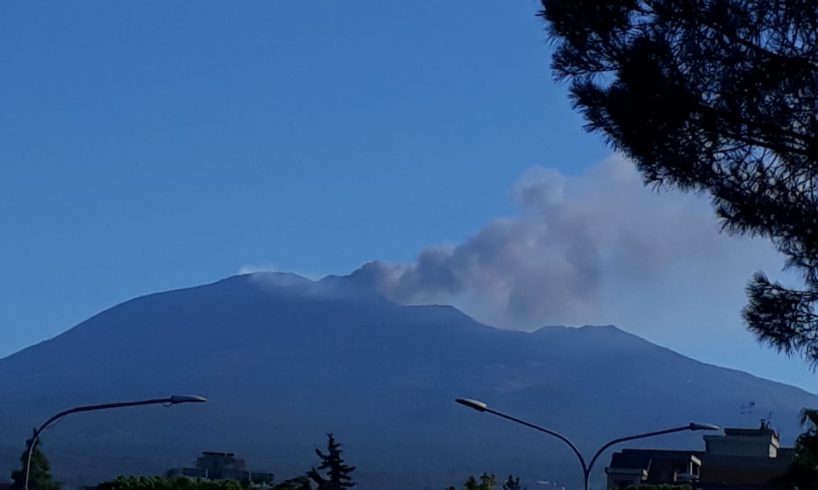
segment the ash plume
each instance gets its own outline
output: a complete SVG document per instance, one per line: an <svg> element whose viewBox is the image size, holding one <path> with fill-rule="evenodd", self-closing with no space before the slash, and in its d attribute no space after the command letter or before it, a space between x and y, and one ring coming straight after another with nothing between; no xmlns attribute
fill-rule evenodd
<svg viewBox="0 0 818 490"><path fill-rule="evenodd" d="M397 264L375 261L364 265L355 274L367 277L381 294L405 304L453 303L479 319L498 326L528 329L546 324L610 322L635 313L634 299L643 296L647 313L656 293L677 286L689 287L699 282L702 288L735 288L740 292L751 273L764 265L780 268L777 254L765 243L721 235L715 216L705 196L663 193L645 187L632 163L617 155L578 175L566 176L555 170L537 167L525 173L511 192L520 212L514 216L494 220L458 245L426 247L412 264ZM621 301L630 302L630 311Z"/></svg>

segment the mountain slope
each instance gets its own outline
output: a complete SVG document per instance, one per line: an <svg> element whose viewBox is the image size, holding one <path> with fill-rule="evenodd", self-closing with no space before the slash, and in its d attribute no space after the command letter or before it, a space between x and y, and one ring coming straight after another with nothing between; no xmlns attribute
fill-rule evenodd
<svg viewBox="0 0 818 490"><path fill-rule="evenodd" d="M31 429L55 411L72 405L180 393L200 393L211 399L207 405L154 408L80 415L61 422L43 437L57 474L71 482L90 482L119 473L154 472L189 463L200 450L229 450L247 457L251 467L289 477L314 465L312 447L323 444L324 432L333 431L344 445L350 461L358 465L361 488L438 488L458 482L467 472L516 472L530 480L577 481L576 465L562 446L533 432L453 404L455 396L479 397L496 407L564 432L587 451L617 435L683 424L695 420L731 426L739 422L739 406L753 399L760 415L772 411L786 440L795 438L798 412L803 406L818 406L818 398L799 389L695 361L612 327L547 327L532 333L498 330L480 324L450 306L399 306L378 296L362 281L336 277L317 282L286 273L237 276L205 286L144 296L102 312L56 338L0 360L0 464L1 473L9 474ZM699 435L687 435L649 442L652 446L700 445Z"/></svg>

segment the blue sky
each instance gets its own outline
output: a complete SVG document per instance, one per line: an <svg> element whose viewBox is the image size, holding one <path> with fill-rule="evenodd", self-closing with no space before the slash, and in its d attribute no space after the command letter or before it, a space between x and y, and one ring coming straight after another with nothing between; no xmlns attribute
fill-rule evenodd
<svg viewBox="0 0 818 490"><path fill-rule="evenodd" d="M584 133L566 98L565 87L554 83L548 69L548 48L536 1L416 2L362 0L354 2L197 2L21 2L0 2L0 60L4 68L0 83L0 282L0 357L56 334L104 308L141 294L213 281L238 272L243 267L269 267L315 275L349 272L373 259L406 264L430 246L464 243L495 219L521 212L510 195L532 166L553 169L561 179L586 179L610 154L598 137ZM743 282L757 267L751 254L724 303L709 305L692 321L719 342L697 343L678 328L649 330L646 318L676 317L670 304L652 304L641 318L603 309L588 318L632 321L632 331L691 355L812 388L812 376L798 361L788 361L756 346L738 319ZM653 276L658 281L676 277L665 273ZM633 295L622 300L640 305Z"/></svg>

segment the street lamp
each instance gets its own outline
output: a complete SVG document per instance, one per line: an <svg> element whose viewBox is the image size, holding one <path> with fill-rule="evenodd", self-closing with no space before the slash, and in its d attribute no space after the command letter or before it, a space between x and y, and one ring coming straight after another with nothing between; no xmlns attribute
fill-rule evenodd
<svg viewBox="0 0 818 490"><path fill-rule="evenodd" d="M162 405L167 407L179 404L190 403L203 403L208 400L202 396L190 395L174 395L166 398L141 400L135 401L109 403L74 407L60 412L54 415L37 428L28 443L26 461L24 485L25 490L29 490L29 482L31 461L32 453L41 433L50 425L56 421L68 415L75 413L149 405Z"/></svg>
<svg viewBox="0 0 818 490"><path fill-rule="evenodd" d="M480 412L489 413L547 434L557 438L566 444L577 457L582 468L584 480L584 489L589 490L589 482L592 469L597 460L605 450L616 444L628 441L684 431L710 431L721 430L718 426L712 424L694 423L678 427L617 438L606 443L595 452L588 464L577 447L571 440L559 433L515 417L492 409L486 403L476 400L459 398L454 401L460 404Z"/></svg>

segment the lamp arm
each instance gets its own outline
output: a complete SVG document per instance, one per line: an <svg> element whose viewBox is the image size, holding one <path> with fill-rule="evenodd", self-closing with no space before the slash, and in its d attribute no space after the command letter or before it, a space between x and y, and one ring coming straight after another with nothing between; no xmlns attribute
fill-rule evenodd
<svg viewBox="0 0 818 490"><path fill-rule="evenodd" d="M145 405L160 404L168 404L172 403L172 398L163 398L138 401L107 403L103 404L81 406L61 411L48 419L35 430L28 444L26 456L26 463L24 485L25 490L29 490L29 483L31 463L34 448L38 442L41 433L50 425L61 418L74 413L101 410L130 407Z"/></svg>
<svg viewBox="0 0 818 490"><path fill-rule="evenodd" d="M679 427L629 436L614 439L608 442L598 449L590 461L588 468L589 473L595 463L605 450L617 444L628 441L639 439L652 437L666 434L690 430L690 426Z"/></svg>
<svg viewBox="0 0 818 490"><path fill-rule="evenodd" d="M586 463L584 458L578 448L571 440L559 433L524 420L486 407L485 411L491 413L500 417L531 428L555 437L567 445L573 452L579 461L583 471L585 473L589 472L589 467Z"/></svg>

